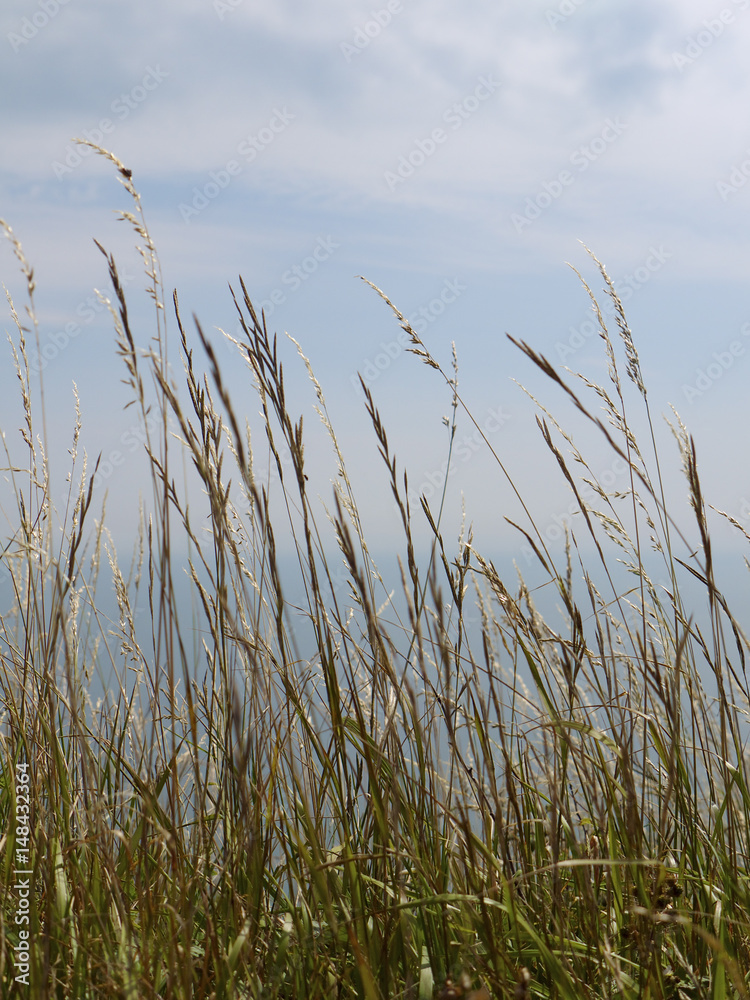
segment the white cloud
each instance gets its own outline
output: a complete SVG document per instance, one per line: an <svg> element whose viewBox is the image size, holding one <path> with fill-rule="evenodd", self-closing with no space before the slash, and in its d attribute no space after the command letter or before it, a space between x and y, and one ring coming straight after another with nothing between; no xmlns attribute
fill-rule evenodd
<svg viewBox="0 0 750 1000"><path fill-rule="evenodd" d="M57 178L53 164L66 160L70 139L110 118L116 127L103 138L133 170L171 284L188 288L207 325L226 280L241 271L262 298L319 234L333 232L343 245L324 278L274 317L313 325L311 309L342 324L319 337L349 337L356 321L325 298L362 271L394 281L464 276L470 288L489 287L488 275L539 275L539 288L588 242L620 277L641 266L652 245L674 254L632 308L678 286L684 298L723 284L729 302L740 301L748 269L747 231L750 183L723 200L716 189L750 149L747 124L750 13L729 0L709 7L697 0L585 1L553 27L547 15L561 8L554 0L530 0L523 4L405 0L388 24L371 26L359 54L342 52L386 5L327 0L316 5L280 0L244 0L220 19L210 0L133 1L126 6L71 0L16 53L8 39L35 7L8 3L0 17L0 85L7 96L0 150L0 215L9 217L37 269L44 323L56 325L104 276L92 235L130 261L131 233L115 221L111 209L130 207L109 165L91 158ZM685 351L688 371L696 367L679 330L655 321L645 335L661 346L654 377L678 379L672 357ZM179 213L234 158L242 168L188 226ZM520 234L510 217L552 186L563 170L575 178ZM284 109L295 116L246 162L238 148ZM453 131L444 116L471 97L482 76L499 83ZM608 118L628 124L582 171L572 159L581 146L599 146ZM479 338L503 326L508 306L484 292ZM384 175L417 150L425 161L390 189ZM726 7L737 15L709 45L713 19ZM673 53L687 51L692 38L701 50L680 72ZM157 88L140 94L150 66L167 74ZM731 328L737 320L717 302L716 325ZM112 105L129 93L135 105L120 118ZM545 319L557 340L555 306L549 305ZM447 135L427 154L434 128ZM732 446L722 441L715 452L725 460ZM664 383L674 398L680 384Z"/></svg>

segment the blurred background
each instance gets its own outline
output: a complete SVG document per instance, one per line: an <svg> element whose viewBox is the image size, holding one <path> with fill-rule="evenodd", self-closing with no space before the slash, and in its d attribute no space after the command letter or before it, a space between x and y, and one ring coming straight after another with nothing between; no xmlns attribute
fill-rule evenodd
<svg viewBox="0 0 750 1000"><path fill-rule="evenodd" d="M77 384L88 461L102 453L95 503L107 496L107 521L120 546L133 539L135 502L145 485L142 434L115 348L112 324L94 289L111 296L105 262L92 239L114 253L127 287L138 344L146 348L155 330L133 231L115 213L133 208L110 163L71 141L76 137L103 144L131 170L162 266L172 363L181 369L170 296L176 287L186 321L194 312L216 345L238 413L260 429L252 380L220 333L238 333L230 291L240 276L281 341L291 410L306 417L308 469L322 502L330 506L335 468L330 443L313 410L315 395L287 332L299 342L321 383L375 554L393 552L399 524L356 374L370 387L413 492L438 505L447 462L452 394L440 377L408 352L396 318L360 275L382 288L449 372L455 341L460 390L551 544L560 542L573 498L541 438L524 384L577 436L603 486L627 489L622 464L506 337L509 332L562 366L608 385L606 357L585 290L568 263L580 270L598 296L603 284L583 245L605 263L623 301L642 366L662 455L667 496L677 522L694 534L679 455L662 413L674 422L673 406L694 436L706 499L750 527L750 473L748 462L750 127L748 123L750 0L708 4L684 0L526 0L512 3L324 0L313 5L289 0L134 0L104 4L90 0L6 0L0 14L2 138L0 145L0 209L36 271L39 339L29 353L44 382L56 498L65 495ZM528 571L533 558L503 517L522 518L519 504L474 427L460 411L442 525L447 539L459 536L463 506L477 546L504 569ZM19 455L20 402L11 353L6 346L0 372L0 421L10 452ZM717 516L713 536L727 585L744 579L742 537ZM0 251L0 275L21 309L24 285L9 244ZM641 397L627 384L628 415L646 444L648 433ZM258 436L257 468L269 465ZM12 505L2 500L12 533Z"/></svg>

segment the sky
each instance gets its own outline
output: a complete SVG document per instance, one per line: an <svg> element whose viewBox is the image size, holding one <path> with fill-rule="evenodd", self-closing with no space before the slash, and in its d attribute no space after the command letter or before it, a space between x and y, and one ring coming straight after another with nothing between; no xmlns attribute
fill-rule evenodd
<svg viewBox="0 0 750 1000"><path fill-rule="evenodd" d="M331 505L332 451L314 412L315 397L288 333L298 341L321 383L374 548L386 551L399 527L358 381L359 371L372 392L413 491L437 503L446 467L451 395L441 378L407 351L397 320L361 275L386 292L448 372L455 342L460 392L550 541L558 541L572 498L542 438L524 384L581 443L605 486L627 485L616 458L505 334L527 342L564 374L564 366L607 385L607 358L577 268L598 296L603 283L584 247L604 262L622 298L647 387L669 502L678 524L690 526L690 513L679 455L666 422L674 407L695 439L705 498L750 528L750 468L747 457L750 302L748 295L750 196L750 0L526 0L514 2L222 0L5 0L0 13L0 210L34 268L42 370L57 494L61 497L78 387L87 455L102 455L97 491L116 537L127 540L145 467L110 319L94 293L110 286L94 237L116 256L125 280L140 344L146 347L154 325L132 231L115 213L132 208L111 164L72 141L79 137L108 147L132 172L159 256L167 302L176 288L185 318L195 314L216 343L236 405L256 429L260 427L251 379L221 336L238 327L229 291L240 275L280 339L290 396L309 433L307 459L322 504ZM459 535L462 505L478 546L506 567L528 568L528 554L504 517L521 518L518 502L472 423L459 411L443 526L449 539ZM0 422L10 441L21 421L15 374L8 348L0 367ZM0 277L20 303L24 288L11 247L0 249ZM716 516L716 550L740 559L747 542ZM649 432L640 395L627 384L628 413L639 433Z"/></svg>

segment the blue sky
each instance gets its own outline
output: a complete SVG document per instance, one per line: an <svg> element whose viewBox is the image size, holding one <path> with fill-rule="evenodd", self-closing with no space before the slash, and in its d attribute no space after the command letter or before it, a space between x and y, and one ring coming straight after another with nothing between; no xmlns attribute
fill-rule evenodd
<svg viewBox="0 0 750 1000"><path fill-rule="evenodd" d="M461 391L549 534L572 500L538 434L533 407L513 379L525 384L591 448L593 469L616 485L615 461L504 336L507 332L598 382L607 378L602 342L593 333L588 298L566 261L581 269L597 293L602 285L581 244L603 260L621 292L649 390L676 518L690 522L678 456L660 416L673 404L695 437L706 498L750 526L750 474L747 459L750 300L748 296L750 176L749 74L750 0L608 0L524 0L520 2L286 2L282 0L169 0L102 3L91 0L6 0L0 15L2 134L0 149L0 214L11 224L35 269L45 392L52 411L53 452L64 455L73 421L72 380L78 385L88 454L126 456L105 480L113 528L126 535L142 468L110 324L93 291L108 288L104 263L91 238L115 253L126 276L143 346L153 330L131 232L113 212L130 206L110 164L73 146L73 136L102 141L132 170L161 260L167 297L177 287L186 319L194 311L208 331L237 327L227 286L241 274L275 330L297 338L321 382L372 537L385 547L397 523L355 376L363 371L384 417L393 448L415 487L428 492L445 467L450 396L435 374L405 352L398 325L382 301L356 276L363 275L387 292L446 368L456 341ZM481 549L495 548L525 567L520 545L501 517L519 515L517 504L467 419L459 418L460 453L449 481L446 535L458 533L462 494ZM284 345L290 391L309 428L308 463L319 473L321 498L330 503L331 450L315 422L313 394L291 343ZM221 346L234 398L256 427L258 406L249 377ZM18 427L15 376L8 356L0 369L3 429ZM15 295L22 288L9 246L0 259L2 278ZM735 551L734 535L717 524L718 544ZM630 394L629 409L640 429L639 396Z"/></svg>

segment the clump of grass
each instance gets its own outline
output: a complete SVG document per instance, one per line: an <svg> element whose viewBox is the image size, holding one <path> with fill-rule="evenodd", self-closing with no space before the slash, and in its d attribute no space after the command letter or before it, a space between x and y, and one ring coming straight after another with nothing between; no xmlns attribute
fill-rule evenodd
<svg viewBox="0 0 750 1000"><path fill-rule="evenodd" d="M256 476L250 434L227 388L216 353L199 323L189 332L172 300L183 375L178 385L167 361L166 307L156 257L130 171L103 149L114 164L135 208L122 214L140 239L157 328L147 350L139 350L115 260L103 250L113 290L110 308L130 396L146 428L152 496L134 527L137 544L127 573L93 505L93 474L81 452L78 410L72 439L69 502L62 511L53 503L42 406L28 363L27 344L36 329L33 273L8 225L3 224L25 276L28 302L24 320L10 301L15 330L11 346L23 412L20 449L4 441L15 506L1 556L12 576L13 604L0 620L0 813L2 817L0 968L4 996L90 998L416 998L745 998L750 967L749 795L743 728L747 717L746 642L717 583L694 443L678 419L674 428L695 520L695 538L683 538L668 512L653 433L646 455L631 430L616 346L590 289L609 366L609 387L562 375L527 343L516 344L628 466L629 486L616 494L603 488L571 437L540 403L541 444L552 452L584 515L581 538L570 532L563 555L550 550L498 454L493 453L528 518L519 527L560 600L565 627L543 620L523 579L504 580L465 531L455 549L445 540L441 509L411 510L407 485L372 393L362 385L376 443L401 520L405 619L399 617L368 547L355 496L319 384L304 356L338 469L330 511L309 495L302 418L287 394L281 350L242 283L232 292L243 335L234 342L260 403L280 496ZM636 347L607 270L594 258L611 300L637 404L649 407ZM418 358L443 378L454 406L473 418L456 381L383 294ZM302 609L287 599L278 551L292 540L305 599ZM191 646L175 579L186 567L200 620L200 646ZM701 629L679 592L688 577L704 588L709 625ZM413 518L425 517L435 539L427 565L419 563ZM660 592L647 571L646 537L672 584ZM186 457L202 493L179 487L172 469ZM103 585L114 588L119 618L107 621L97 601ZM614 557L630 568L635 586L623 593L610 573ZM18 894L18 860L27 856L31 888L25 910ZM465 624L469 605L481 614L478 638ZM28 941L27 984L18 981L23 941ZM135 617L139 600L147 601L147 622ZM335 586L344 565L348 593ZM314 652L296 648L302 631Z"/></svg>

